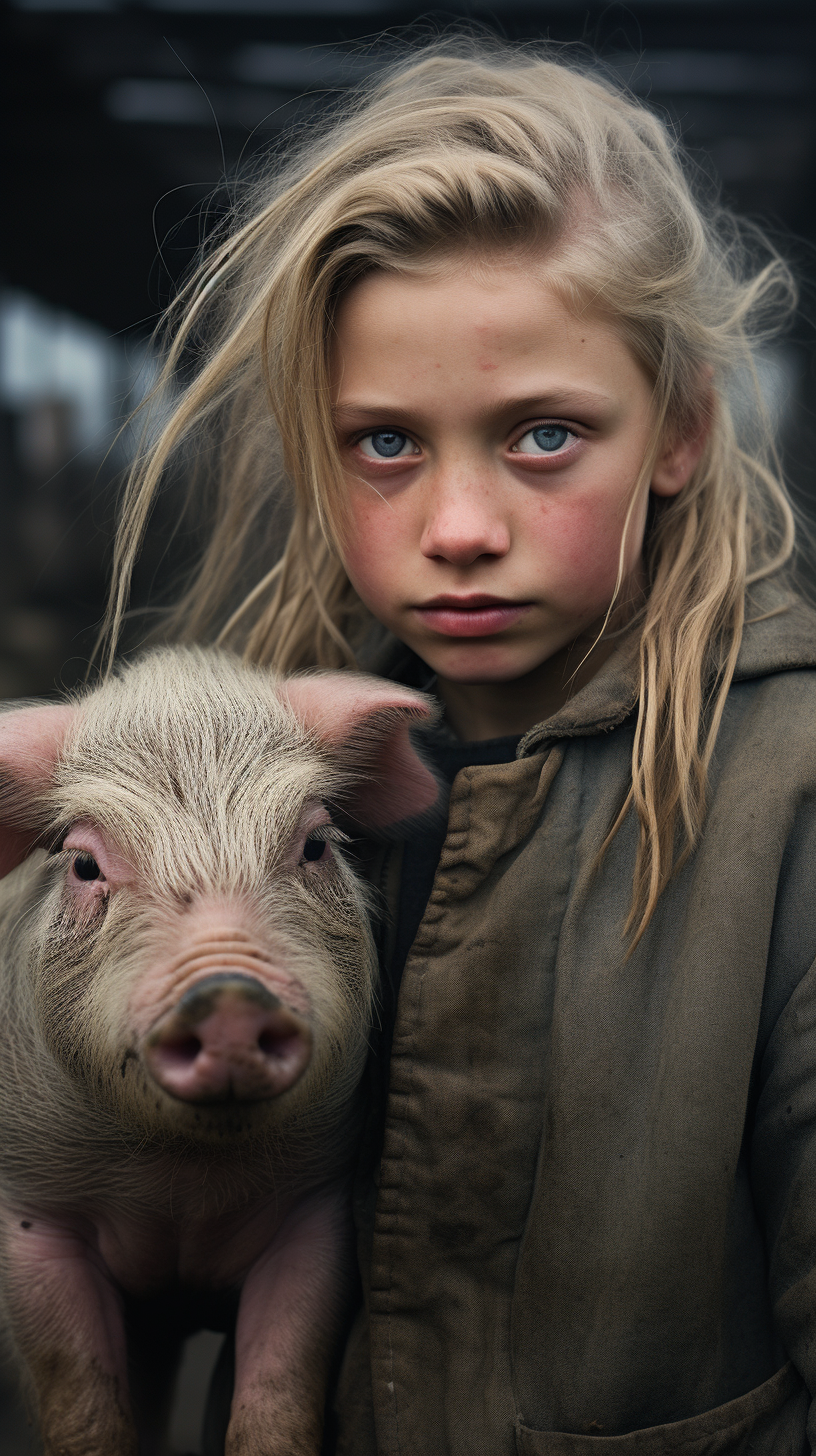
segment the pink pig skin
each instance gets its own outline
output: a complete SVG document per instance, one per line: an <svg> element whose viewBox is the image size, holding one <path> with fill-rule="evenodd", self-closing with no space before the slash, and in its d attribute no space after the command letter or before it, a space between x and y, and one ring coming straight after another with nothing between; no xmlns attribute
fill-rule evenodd
<svg viewBox="0 0 816 1456"><path fill-rule="evenodd" d="M410 744L407 726L430 715L427 699L399 687L349 674L315 674L282 682L223 653L168 648L148 656L72 706L26 708L0 715L0 867L9 874L0 887L0 955L0 1312L39 1422L45 1456L160 1456L177 1348L185 1332L237 1305L235 1387L226 1446L228 1456L317 1456L321 1446L326 1388L345 1314L353 1265L347 1191L361 1106L359 1091L376 972L364 892L344 857L328 812L335 805L348 823L382 827L430 808L437 787Z"/></svg>

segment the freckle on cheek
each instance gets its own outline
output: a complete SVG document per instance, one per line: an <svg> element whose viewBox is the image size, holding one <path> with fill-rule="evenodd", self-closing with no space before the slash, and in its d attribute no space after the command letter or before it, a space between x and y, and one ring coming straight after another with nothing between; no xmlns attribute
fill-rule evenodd
<svg viewBox="0 0 816 1456"><path fill-rule="evenodd" d="M554 545L563 564L576 571L589 583L593 580L604 579L611 568L610 564L614 559L616 575L617 565L617 543L613 534L601 527L591 511L577 511L565 518L557 519L551 513L547 518L547 531L550 542Z"/></svg>

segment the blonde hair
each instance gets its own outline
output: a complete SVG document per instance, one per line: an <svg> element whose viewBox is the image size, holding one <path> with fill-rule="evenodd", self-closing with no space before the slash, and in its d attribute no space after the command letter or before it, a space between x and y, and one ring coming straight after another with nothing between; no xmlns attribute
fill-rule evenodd
<svg viewBox="0 0 816 1456"><path fill-rule="evenodd" d="M793 551L793 523L754 366L755 342L791 312L796 297L788 269L770 247L761 266L753 261L763 241L716 207L701 208L664 124L602 75L534 49L460 40L429 47L348 100L341 115L267 171L168 311L169 343L144 448L127 488L115 557L113 589L105 627L111 652L121 626L133 567L160 482L180 461L191 474L193 500L213 499L214 523L197 570L166 621L170 637L226 640L252 659L282 668L351 665L369 619L347 578L339 552L346 524L342 474L331 413L330 347L337 302L354 282L374 270L403 271L426 267L455 255L532 250L547 260L547 276L574 310L589 309L613 321L653 385L654 448L632 493L645 489L661 442L709 426L705 449L689 483L672 499L653 500L644 549L648 592L639 610L640 690L629 796L609 834L611 839L633 802L641 826L629 928L639 939L674 868L694 847L705 816L707 773L742 635L747 586L781 568ZM292 515L286 547L264 574L257 563L284 479L289 482ZM748 410L731 407L735 391L750 400Z"/></svg>

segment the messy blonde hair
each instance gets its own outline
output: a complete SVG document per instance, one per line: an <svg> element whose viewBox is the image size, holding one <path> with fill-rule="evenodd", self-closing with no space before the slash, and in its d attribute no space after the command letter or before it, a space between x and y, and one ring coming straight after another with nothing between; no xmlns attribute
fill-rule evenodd
<svg viewBox="0 0 816 1456"><path fill-rule="evenodd" d="M156 493L179 463L187 470L198 503L210 491L215 521L199 565L166 622L169 636L231 643L250 659L282 668L351 665L369 619L343 569L341 554L346 521L343 478L332 422L330 367L332 326L339 300L353 283L375 270L402 272L435 266L460 254L535 253L568 305L612 320L653 386L654 444L631 498L646 488L661 445L709 427L703 454L689 482L675 498L653 500L644 548L647 588L639 613L640 688L630 791L610 838L633 802L641 826L629 929L639 938L674 867L693 849L705 816L707 772L742 636L747 587L781 568L793 549L793 523L754 366L754 348L768 322L789 315L795 299L789 271L771 249L755 264L760 242L717 207L701 208L665 125L597 71L532 49L459 41L429 47L350 98L340 114L267 170L168 311L169 339L145 445L126 490L106 632L112 651L126 609L130 577ZM272 566L252 556L285 479L291 504L288 540Z"/></svg>

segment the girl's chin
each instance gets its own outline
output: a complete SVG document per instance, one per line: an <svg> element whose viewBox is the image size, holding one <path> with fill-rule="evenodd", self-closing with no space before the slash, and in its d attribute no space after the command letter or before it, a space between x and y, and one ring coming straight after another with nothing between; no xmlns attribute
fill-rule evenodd
<svg viewBox="0 0 816 1456"><path fill-rule="evenodd" d="M486 686L512 683L534 671L544 663L538 656L530 660L495 652L435 652L427 653L415 649L440 680L463 686Z"/></svg>

